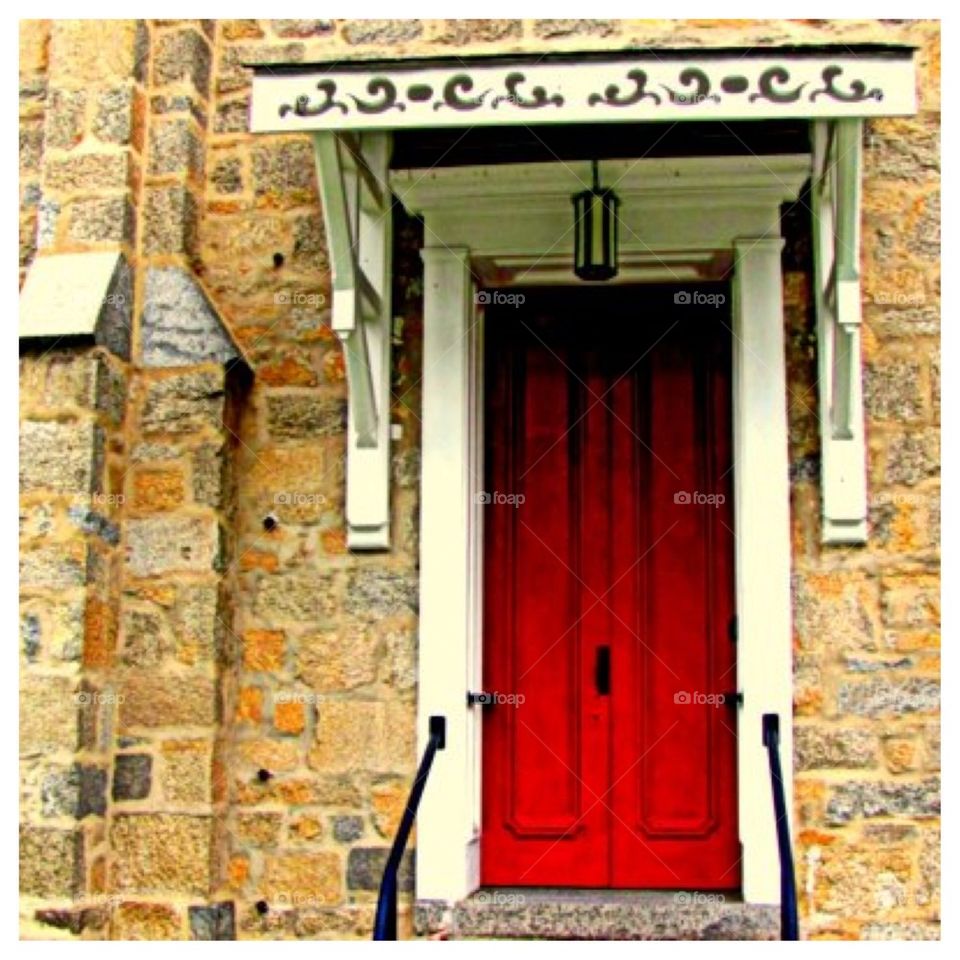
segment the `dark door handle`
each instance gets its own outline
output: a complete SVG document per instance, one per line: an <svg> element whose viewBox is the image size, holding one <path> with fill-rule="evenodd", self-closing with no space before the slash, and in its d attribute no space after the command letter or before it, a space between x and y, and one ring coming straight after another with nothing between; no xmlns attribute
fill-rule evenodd
<svg viewBox="0 0 960 960"><path fill-rule="evenodd" d="M596 651L595 672L595 679L596 691L598 695L605 696L610 695L611 671L611 653L609 645L602 645L597 647Z"/></svg>

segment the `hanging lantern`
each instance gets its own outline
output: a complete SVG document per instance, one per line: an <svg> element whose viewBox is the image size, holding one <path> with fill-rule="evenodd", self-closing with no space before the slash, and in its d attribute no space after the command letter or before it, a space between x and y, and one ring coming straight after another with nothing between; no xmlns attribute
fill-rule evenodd
<svg viewBox="0 0 960 960"><path fill-rule="evenodd" d="M602 281L612 279L618 273L618 209L620 201L613 189L602 189L599 185L598 164L595 159L592 164L593 178L593 187L573 196L575 215L575 255L574 272L579 279L590 281Z"/></svg>

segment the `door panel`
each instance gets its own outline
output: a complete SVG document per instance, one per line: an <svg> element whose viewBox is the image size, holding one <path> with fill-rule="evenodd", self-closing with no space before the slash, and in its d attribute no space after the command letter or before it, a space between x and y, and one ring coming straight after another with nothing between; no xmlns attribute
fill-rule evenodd
<svg viewBox="0 0 960 960"><path fill-rule="evenodd" d="M726 629L733 610L729 348L725 311L674 305L672 287L528 291L524 308L502 307L488 312L484 686L500 696L484 715L482 882L489 884L575 886L735 888L739 883L736 818L734 710L707 701L736 685L734 651Z"/></svg>

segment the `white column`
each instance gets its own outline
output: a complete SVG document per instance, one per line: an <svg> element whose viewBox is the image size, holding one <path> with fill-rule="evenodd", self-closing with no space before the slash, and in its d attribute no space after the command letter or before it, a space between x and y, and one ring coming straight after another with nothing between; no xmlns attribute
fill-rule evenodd
<svg viewBox="0 0 960 960"><path fill-rule="evenodd" d="M790 566L791 559L784 320L780 253L784 242L779 238L743 238L735 241L733 358L736 546L739 687L745 694L738 729L739 816L743 855L743 892L746 902L779 903L779 863L767 756L762 741L762 714L774 712L780 715L781 744L788 809L792 804L792 668Z"/></svg>
<svg viewBox="0 0 960 960"><path fill-rule="evenodd" d="M416 896L421 899L458 900L478 886L477 841L475 828L477 780L476 718L466 705L466 691L478 685L475 651L479 648L477 601L477 570L476 497L481 480L476 474L475 422L472 414L476 405L476 336L468 249L434 246L421 251L425 266L422 431L421 525L418 726L420 749L426 742L429 715L442 714L447 717L446 750L437 754L418 817L416 852Z"/></svg>

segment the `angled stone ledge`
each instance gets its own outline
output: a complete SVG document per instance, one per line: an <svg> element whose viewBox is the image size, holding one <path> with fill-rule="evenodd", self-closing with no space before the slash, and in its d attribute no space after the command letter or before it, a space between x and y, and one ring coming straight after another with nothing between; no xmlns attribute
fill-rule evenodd
<svg viewBox="0 0 960 960"><path fill-rule="evenodd" d="M215 308L193 276L184 268L170 266L147 268L144 309L142 316L142 364L148 367L178 367L214 362L225 364L241 358L241 354Z"/></svg>
<svg viewBox="0 0 960 960"><path fill-rule="evenodd" d="M20 296L19 336L21 341L43 342L70 339L92 340L124 360L129 359L133 291L131 270L124 256L117 251L51 254L37 258L31 266Z"/></svg>

